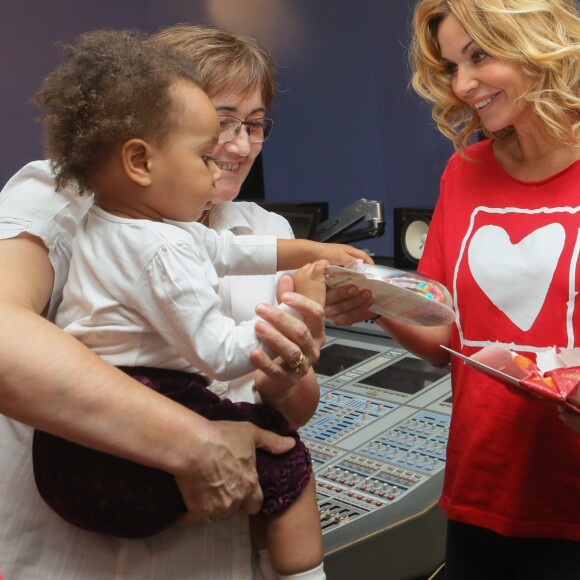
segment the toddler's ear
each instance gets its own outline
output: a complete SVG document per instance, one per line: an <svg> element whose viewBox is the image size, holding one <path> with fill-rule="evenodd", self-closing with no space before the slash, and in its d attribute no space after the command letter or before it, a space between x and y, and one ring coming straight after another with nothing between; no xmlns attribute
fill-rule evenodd
<svg viewBox="0 0 580 580"><path fill-rule="evenodd" d="M131 139L122 146L121 152L123 168L127 176L136 183L142 186L149 186L152 180L151 175L152 169L151 150L149 144L141 139Z"/></svg>

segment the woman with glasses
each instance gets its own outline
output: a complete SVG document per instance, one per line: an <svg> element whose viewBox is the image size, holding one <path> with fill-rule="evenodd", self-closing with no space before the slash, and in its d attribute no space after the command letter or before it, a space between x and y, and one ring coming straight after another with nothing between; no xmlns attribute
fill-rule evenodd
<svg viewBox="0 0 580 580"><path fill-rule="evenodd" d="M208 95L218 113L221 129L218 143L213 155L222 173L216 185L217 192L211 209L205 211L199 221L206 226L219 232L226 230L238 235L273 235L280 239L289 239L294 237L290 223L280 215L265 210L255 203L235 201L264 143L274 129L274 121L266 116L275 96L274 64L269 54L253 38L202 25L179 25L163 29L152 36L152 40L169 43L184 51L196 66L197 79ZM224 312L238 323L253 317L256 303L276 304L276 290L280 274L273 276L227 276L220 279L219 294ZM216 381L209 387L214 393L234 401L259 401L251 374L227 382ZM295 390L307 393L318 388L313 368L293 386ZM261 549L258 554L258 565L265 575L270 566L268 552Z"/></svg>
<svg viewBox="0 0 580 580"><path fill-rule="evenodd" d="M209 422L139 383L103 361L43 317L53 318L68 271L70 249L77 223L83 220L92 201L64 192L57 196L49 162L32 162L11 179L0 196L0 323L5 330L0 337L0 536L0 572L11 579L108 580L115 578L211 579L260 578L258 570L254 572L247 514L256 513L263 501L255 469L256 446L276 454L288 451L294 442L246 423ZM30 465L32 429L27 424L87 446L173 473L189 512L185 519L190 525L172 528L145 540L127 540L102 536L74 528L53 514L37 494ZM188 27L181 31L207 49L216 41L215 52L192 53L191 64L203 88L209 93L219 115L247 122L241 126L224 121L224 141L214 154L223 176L218 185L218 202L205 219L217 230L291 237L290 226L281 218L250 204L232 204L272 124L261 121L274 93L272 66L264 51L252 40L205 28ZM256 335L280 356L271 358L261 351L253 353L253 361L260 370L233 385L215 384L214 392L236 401L256 401L254 392L276 392L278 396L266 401L275 407L277 398L316 387L312 366L324 341L324 320L318 304L293 292L290 279L269 277L261 283L226 280L220 290L224 308L237 322L252 317L258 301L265 324L256 324ZM304 316L304 323L274 306L276 290L286 293L287 303ZM292 367L302 352L305 356L296 373Z"/></svg>
<svg viewBox="0 0 580 580"><path fill-rule="evenodd" d="M99 31L82 36L75 46L68 47L66 62L46 78L35 100L50 111L43 117L45 134L59 187L77 185L81 193L92 193L95 199L86 222L78 229L67 281L55 323L108 361L142 382L203 416L213 420L246 421L297 440L292 450L281 456L257 451L256 466L265 499L259 513L250 519L253 544L268 551L274 570L290 580L307 574L311 580L323 580L321 529L310 455L295 429L310 419L319 401L319 389L283 396L276 406L225 401L207 389L211 376L228 380L253 371L252 352L266 346L255 339L256 316L238 325L222 313L216 293L220 272L259 274L301 267L292 276L296 291L320 303L322 309L325 298L325 269L329 263L345 264L362 257L362 251L339 244L325 244L308 240L278 240L273 236L236 236L228 232L217 233L194 221L213 198L221 173L212 155L220 129L214 106L196 83L186 55L168 44L148 42L128 31ZM67 521L88 531L129 538L147 538L172 526L187 513L171 475L80 446L36 430L33 445L34 475L43 499ZM80 87L82 95L98 94L100 100L80 99L70 86ZM299 370L303 363L302 353L290 367ZM126 121L114 132L116 118ZM114 71L117 75L115 83L108 82Z"/></svg>
<svg viewBox="0 0 580 580"><path fill-rule="evenodd" d="M179 25L163 29L152 36L153 40L169 43L184 51L195 65L198 81L210 98L218 113L221 129L218 144L213 155L222 175L216 186L217 193L211 209L205 211L199 221L217 232L227 230L235 234L273 235L280 239L294 238L293 232L286 219L251 202L234 202L257 157L261 151L264 142L270 135L275 123L266 116L275 95L274 63L267 52L252 38L201 25ZM238 323L253 317L256 303L276 304L277 276L230 276L221 279L219 292L223 310ZM227 383L214 383L212 389L220 396L224 395L233 400L253 400L254 396L252 375ZM307 391L316 381L312 369L302 380Z"/></svg>

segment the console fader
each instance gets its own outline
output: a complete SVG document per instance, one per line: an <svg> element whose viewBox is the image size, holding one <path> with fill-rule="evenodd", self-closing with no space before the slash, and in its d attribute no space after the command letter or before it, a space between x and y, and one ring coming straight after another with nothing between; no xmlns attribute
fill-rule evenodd
<svg viewBox="0 0 580 580"><path fill-rule="evenodd" d="M451 411L451 392L449 370L435 368L412 355L380 331L375 331L364 323L349 331L333 328L327 328L328 339L315 369L321 388L320 403L314 416L299 432L310 450L315 472L325 551L325 566L329 580L348 578L401 580L414 578L434 570L443 560L445 520L437 504L441 489Z"/></svg>

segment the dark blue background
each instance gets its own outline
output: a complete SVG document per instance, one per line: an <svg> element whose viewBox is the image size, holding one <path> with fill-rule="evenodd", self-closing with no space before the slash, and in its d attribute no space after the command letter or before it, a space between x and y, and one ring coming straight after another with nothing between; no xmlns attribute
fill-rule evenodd
<svg viewBox="0 0 580 580"><path fill-rule="evenodd" d="M331 215L361 197L383 201L387 220L385 237L355 244L387 257L393 254L392 208L398 207L434 206L437 197L439 176L453 148L435 129L428 106L422 103L408 87L409 77L406 51L413 0L98 0L20 0L3 4L0 16L0 186L27 161L42 157L39 125L34 121L38 111L29 103L44 76L59 63L60 56L54 45L59 40L73 41L82 32L102 28L136 28L147 31L179 22L203 22L254 35L270 49L278 64L279 91L271 114L276 120L275 131L264 149L263 160L266 198L273 201L329 201Z"/></svg>

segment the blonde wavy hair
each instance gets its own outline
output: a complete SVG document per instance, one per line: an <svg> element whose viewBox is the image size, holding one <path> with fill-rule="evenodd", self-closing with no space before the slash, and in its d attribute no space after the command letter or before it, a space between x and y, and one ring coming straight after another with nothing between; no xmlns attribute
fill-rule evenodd
<svg viewBox="0 0 580 580"><path fill-rule="evenodd" d="M418 0L413 17L413 33L409 56L412 73L411 85L418 94L433 104L432 115L440 131L452 141L456 150L464 148L476 134L481 133L488 137L501 138L513 133L513 128L509 127L497 133L487 132L473 108L455 96L452 89L452 79L441 58L437 35L439 23L450 14L456 17L470 37L490 56L508 62L520 64L524 74L533 80L531 88L522 98L530 105L550 136L572 146L579 146L580 108L579 88L580 70L578 61L580 54L580 22L575 0Z"/></svg>
<svg viewBox="0 0 580 580"><path fill-rule="evenodd" d="M202 25L179 24L159 30L151 36L151 41L166 43L178 48L189 58L200 85L211 98L219 93L246 96L258 89L267 109L271 106L276 91L274 62L270 55L254 38Z"/></svg>

